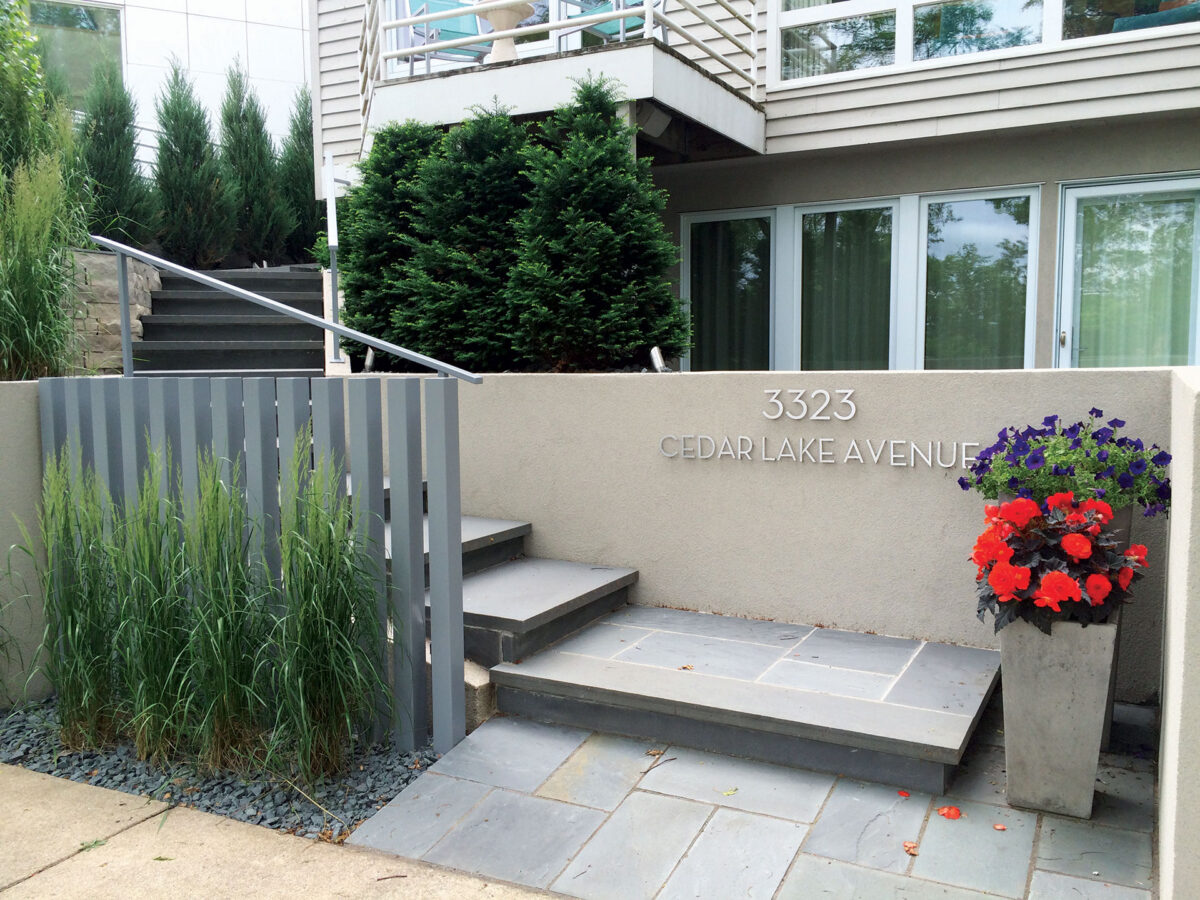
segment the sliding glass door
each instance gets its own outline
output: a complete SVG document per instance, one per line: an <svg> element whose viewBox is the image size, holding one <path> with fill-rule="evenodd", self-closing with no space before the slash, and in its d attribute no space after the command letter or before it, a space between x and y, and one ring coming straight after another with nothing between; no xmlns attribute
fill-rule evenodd
<svg viewBox="0 0 1200 900"><path fill-rule="evenodd" d="M1064 196L1064 231L1060 310L1060 365L1084 367L1188 365L1196 363L1197 309L1197 284L1200 274L1200 178L1117 185L1094 185L1068 189Z"/></svg>

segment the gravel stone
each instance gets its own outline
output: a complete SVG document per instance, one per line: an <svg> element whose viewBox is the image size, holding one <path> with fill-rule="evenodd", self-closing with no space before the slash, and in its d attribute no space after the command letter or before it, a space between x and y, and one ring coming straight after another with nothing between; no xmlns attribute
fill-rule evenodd
<svg viewBox="0 0 1200 900"><path fill-rule="evenodd" d="M162 799L171 804L187 806L310 838L342 840L422 774L438 758L429 745L413 753L399 753L385 743L356 748L343 773L315 786L298 786L274 773L201 772L193 763L152 764L137 759L131 744L122 744L100 750L70 751L60 743L56 705L53 700L29 704L8 712L0 710L0 761L75 781Z"/></svg>

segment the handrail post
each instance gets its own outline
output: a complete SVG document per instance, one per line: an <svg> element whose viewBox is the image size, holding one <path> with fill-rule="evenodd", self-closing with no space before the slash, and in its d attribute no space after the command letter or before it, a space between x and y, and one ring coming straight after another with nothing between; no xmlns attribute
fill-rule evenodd
<svg viewBox="0 0 1200 900"><path fill-rule="evenodd" d="M129 303L128 268L128 260L125 254L118 251L116 255L118 288L121 320L121 338L123 369L122 375L126 377L133 375L133 365L131 327L131 315Z"/></svg>
<svg viewBox="0 0 1200 900"><path fill-rule="evenodd" d="M426 461L428 481L428 504L430 627L434 751L440 755L447 752L465 737L463 598L462 589L461 496L460 484L458 399L457 382L447 377L426 378Z"/></svg>
<svg viewBox="0 0 1200 900"><path fill-rule="evenodd" d="M654 34L654 0L644 0L643 5L643 37L646 39L652 39Z"/></svg>
<svg viewBox="0 0 1200 900"><path fill-rule="evenodd" d="M327 239L330 261L331 320L334 325L338 324L339 318L338 278L337 262L338 230L336 208L336 183L332 151L326 150L324 156L324 173L326 197ZM333 355L331 361L335 363L343 362L340 353L340 341L335 334L333 340Z"/></svg>

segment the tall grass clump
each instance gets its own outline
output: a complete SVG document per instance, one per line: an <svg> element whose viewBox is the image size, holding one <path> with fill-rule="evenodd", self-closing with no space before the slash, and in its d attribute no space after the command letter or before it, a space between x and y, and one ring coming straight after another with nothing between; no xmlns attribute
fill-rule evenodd
<svg viewBox="0 0 1200 900"><path fill-rule="evenodd" d="M276 701L279 709L274 745L287 748L287 756L294 759L303 778L311 782L342 767L346 752L361 728L368 727L377 691L387 690L378 655L382 644L374 606L374 572L365 546L354 538L352 502L338 492L343 475L322 458L310 469L311 437L297 440L290 481L283 486L280 545L282 561L283 614L277 625Z"/></svg>
<svg viewBox="0 0 1200 900"><path fill-rule="evenodd" d="M113 601L115 578L106 537L111 528L111 506L106 491L93 472L81 468L77 455L64 451L46 462L38 523L47 561L40 567L46 624L42 646L47 677L56 688L63 743L71 748L101 745L114 737L119 725L118 691L113 642L117 621Z"/></svg>
<svg viewBox="0 0 1200 900"><path fill-rule="evenodd" d="M140 759L165 758L184 746L192 691L187 676L187 654L191 612L188 597L186 560L180 540L182 524L177 503L166 489L157 453L152 452L140 485L135 506L118 519L110 552L114 560L118 629L116 636L129 729ZM169 449L166 454L167 471L172 469Z"/></svg>
<svg viewBox="0 0 1200 900"><path fill-rule="evenodd" d="M190 678L196 690L192 707L197 752L202 764L210 768L235 767L254 751L266 729L265 718L269 657L263 652L272 631L268 607L268 579L260 560L251 558L252 526L248 519L244 493L229 487L239 483L239 463L231 463L229 484L221 482L222 462L208 453L199 460L198 497L185 518L184 543L194 610L189 646Z"/></svg>

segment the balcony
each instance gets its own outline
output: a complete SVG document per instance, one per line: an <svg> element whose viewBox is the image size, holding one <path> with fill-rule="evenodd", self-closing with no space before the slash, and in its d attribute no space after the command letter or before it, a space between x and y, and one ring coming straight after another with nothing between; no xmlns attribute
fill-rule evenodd
<svg viewBox="0 0 1200 900"><path fill-rule="evenodd" d="M722 158L764 152L766 118L761 104L754 3L750 0L660 0L600 2L596 0L486 0L473 4L447 0L370 0L365 8L359 47L359 90L364 136L388 121L412 119L443 124L459 123L473 108L498 102L517 116L541 116L570 101L575 81L588 75L608 77L618 82L640 125L639 150L664 161Z"/></svg>

